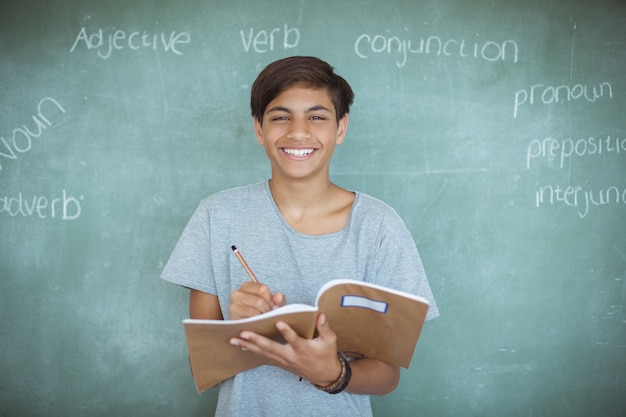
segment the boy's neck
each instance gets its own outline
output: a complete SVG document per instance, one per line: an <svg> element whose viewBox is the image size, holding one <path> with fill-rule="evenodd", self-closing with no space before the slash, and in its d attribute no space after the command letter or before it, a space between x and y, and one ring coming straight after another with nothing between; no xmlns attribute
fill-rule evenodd
<svg viewBox="0 0 626 417"><path fill-rule="evenodd" d="M287 185L272 178L269 185L275 203L284 219L290 226L304 234L317 235L337 232L344 227L348 219L354 199L354 194L339 187L327 180L322 182L296 182L290 181Z"/></svg>
<svg viewBox="0 0 626 417"><path fill-rule="evenodd" d="M274 200L279 207L292 208L296 209L299 208L304 209L311 207L319 206L323 202L332 200L332 197L337 187L327 179L323 180L284 181L277 178L272 178L269 183L269 187Z"/></svg>

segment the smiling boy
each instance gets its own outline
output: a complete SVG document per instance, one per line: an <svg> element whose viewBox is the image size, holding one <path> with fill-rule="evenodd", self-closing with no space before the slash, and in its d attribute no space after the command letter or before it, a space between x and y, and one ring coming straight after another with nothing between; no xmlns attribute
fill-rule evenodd
<svg viewBox="0 0 626 417"><path fill-rule="evenodd" d="M235 319L254 316L288 303L314 304L317 292L324 283L335 278L357 279L424 296L431 304L427 319L437 316L438 312L417 250L409 232L396 212L384 203L364 193L349 191L334 184L329 179L330 162L335 148L343 142L347 132L349 108L353 100L352 88L325 62L313 57L289 57L270 64L259 75L252 88L251 105L255 133L271 164L271 180L220 192L203 200L190 220L162 274L162 278L190 289L190 318ZM371 416L369 395L384 395L394 390L399 381L399 367L365 357L350 361L336 351L336 335L321 313L317 322L318 336L311 340L301 338L283 322L277 326L288 343L282 344L250 332L243 332L230 343L264 357L271 364L246 371L221 383L216 415L239 416L261 415L274 416L310 415L337 416ZM241 249L261 283L251 282L230 250L232 244Z"/></svg>

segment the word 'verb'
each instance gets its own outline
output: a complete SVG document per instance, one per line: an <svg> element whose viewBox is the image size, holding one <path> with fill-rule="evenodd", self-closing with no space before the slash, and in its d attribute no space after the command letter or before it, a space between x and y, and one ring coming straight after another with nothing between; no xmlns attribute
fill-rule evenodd
<svg viewBox="0 0 626 417"><path fill-rule="evenodd" d="M242 28L240 34L244 49L247 53L251 50L258 53L264 53L270 51L274 51L276 47L276 42L280 37L282 31L282 48L286 50L294 48L298 46L300 38L300 31L296 28L289 28L288 24L285 23L283 29L279 28L275 28L270 31L260 30L255 32L254 28L250 28L247 34Z"/></svg>

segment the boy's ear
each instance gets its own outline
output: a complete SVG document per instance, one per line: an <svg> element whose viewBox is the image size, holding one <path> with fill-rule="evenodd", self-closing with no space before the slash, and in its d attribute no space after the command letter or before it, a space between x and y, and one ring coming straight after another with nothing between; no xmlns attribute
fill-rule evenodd
<svg viewBox="0 0 626 417"><path fill-rule="evenodd" d="M336 145L340 145L343 141L347 132L348 124L348 114L346 114L339 120L338 125L337 132Z"/></svg>
<svg viewBox="0 0 626 417"><path fill-rule="evenodd" d="M254 130L257 137L257 139L258 143L262 145L264 144L262 128L261 124L257 118L253 116L254 122Z"/></svg>

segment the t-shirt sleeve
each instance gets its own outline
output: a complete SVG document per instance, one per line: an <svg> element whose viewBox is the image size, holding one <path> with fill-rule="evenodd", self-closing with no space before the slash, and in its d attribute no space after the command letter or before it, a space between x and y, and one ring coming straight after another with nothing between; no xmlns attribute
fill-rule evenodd
<svg viewBox="0 0 626 417"><path fill-rule="evenodd" d="M380 245L380 253L377 271L377 280L379 284L421 296L427 300L430 305L426 319L431 320L440 314L435 300L419 253L412 237L401 218L394 213L387 217Z"/></svg>
<svg viewBox="0 0 626 417"><path fill-rule="evenodd" d="M216 294L216 290L213 277L210 253L210 228L208 218L208 212L201 203L188 222L161 274L162 279L185 287L209 293Z"/></svg>

